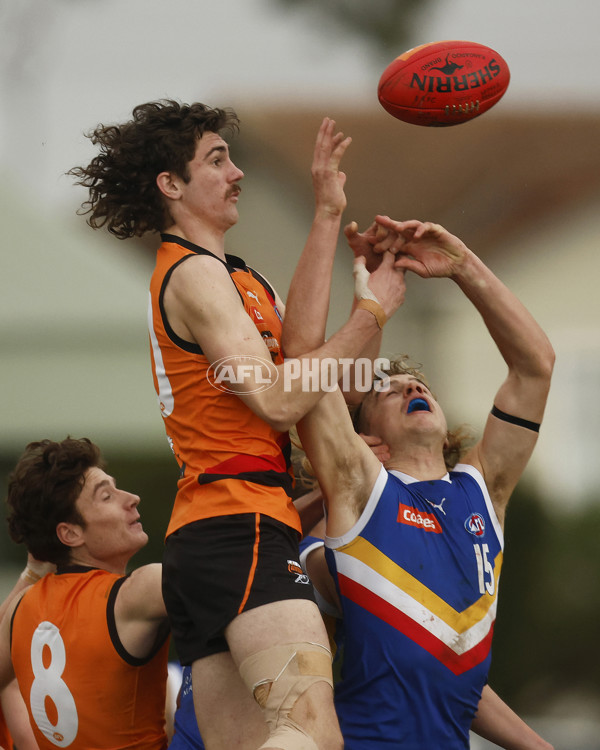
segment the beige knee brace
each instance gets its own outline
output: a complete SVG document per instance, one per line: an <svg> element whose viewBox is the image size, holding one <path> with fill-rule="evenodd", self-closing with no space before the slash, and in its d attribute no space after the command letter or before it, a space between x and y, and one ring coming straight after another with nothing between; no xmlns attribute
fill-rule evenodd
<svg viewBox="0 0 600 750"><path fill-rule="evenodd" d="M289 718L289 714L299 697L314 683L324 681L333 687L331 663L331 654L327 648L314 643L298 643L277 646L261 651L245 659L240 666L240 674L264 712L270 732L269 740L261 747L279 747L285 750L318 750L316 743L301 727Z"/></svg>

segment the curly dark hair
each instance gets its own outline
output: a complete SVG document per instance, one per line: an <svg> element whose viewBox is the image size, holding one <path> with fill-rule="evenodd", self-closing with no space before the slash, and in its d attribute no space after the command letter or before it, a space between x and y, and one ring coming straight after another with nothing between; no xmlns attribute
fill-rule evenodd
<svg viewBox="0 0 600 750"><path fill-rule="evenodd" d="M7 521L11 538L18 543L24 543L29 551L36 559L57 564L68 563L71 549L60 542L56 533L56 526L62 522L75 523L84 526L84 522L75 505L83 487L87 469L94 467L105 467L99 448L87 438L75 439L68 437L60 442L45 440L29 443L9 478L7 501L9 508Z"/></svg>
<svg viewBox="0 0 600 750"><path fill-rule="evenodd" d="M232 109L211 108L201 103L182 104L172 100L163 100L139 105L133 111L132 120L120 125L99 125L85 136L100 148L100 153L85 167L75 167L66 173L76 178L76 183L89 189L89 199L83 203L79 214L89 214L88 223L94 229L106 226L109 232L121 239L162 231L172 222L156 183L156 176L162 172L172 172L185 181L189 181L188 164L194 157L198 139L207 131L221 134L238 132L240 120Z"/></svg>

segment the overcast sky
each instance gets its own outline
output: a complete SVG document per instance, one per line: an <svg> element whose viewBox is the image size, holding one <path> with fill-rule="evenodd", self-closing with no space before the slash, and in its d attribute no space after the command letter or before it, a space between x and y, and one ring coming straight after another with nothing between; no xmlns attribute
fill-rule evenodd
<svg viewBox="0 0 600 750"><path fill-rule="evenodd" d="M215 105L231 105L239 111L256 103L322 103L325 115L328 102L341 100L362 107L379 107L375 94L382 64L363 41L295 10L285 10L270 0L220 0L210 3L199 0L0 0L1 173L43 201L76 201L78 197L63 172L94 153L82 133L98 123L127 119L134 104L163 97L203 101ZM460 38L492 45L508 62L512 72L511 86L499 107L524 111L543 106L553 112L600 107L600 77L596 75L597 31L600 26L600 3L587 0L478 0L430 0L417 18L413 45L440 39Z"/></svg>

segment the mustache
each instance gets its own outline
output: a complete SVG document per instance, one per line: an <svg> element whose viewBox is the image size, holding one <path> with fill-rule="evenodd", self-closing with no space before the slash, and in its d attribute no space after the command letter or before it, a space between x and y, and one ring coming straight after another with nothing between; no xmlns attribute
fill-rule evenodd
<svg viewBox="0 0 600 750"><path fill-rule="evenodd" d="M226 195L227 199L229 197L236 196L240 194L242 189L241 186L237 185L233 185L227 192Z"/></svg>

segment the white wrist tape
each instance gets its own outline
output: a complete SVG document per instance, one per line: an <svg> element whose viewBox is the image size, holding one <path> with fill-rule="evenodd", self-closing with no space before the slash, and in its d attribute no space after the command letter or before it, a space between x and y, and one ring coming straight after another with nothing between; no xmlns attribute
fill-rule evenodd
<svg viewBox="0 0 600 750"><path fill-rule="evenodd" d="M368 287L368 282L370 275L364 264L355 261L353 266L354 286L354 292L357 300L364 299L369 299L379 304L379 300L375 296Z"/></svg>
<svg viewBox="0 0 600 750"><path fill-rule="evenodd" d="M381 330L388 319L378 299L368 287L368 282L370 274L364 265L355 261L353 271L355 286L354 290L357 301L358 299L357 308L366 310L374 316L378 326Z"/></svg>

